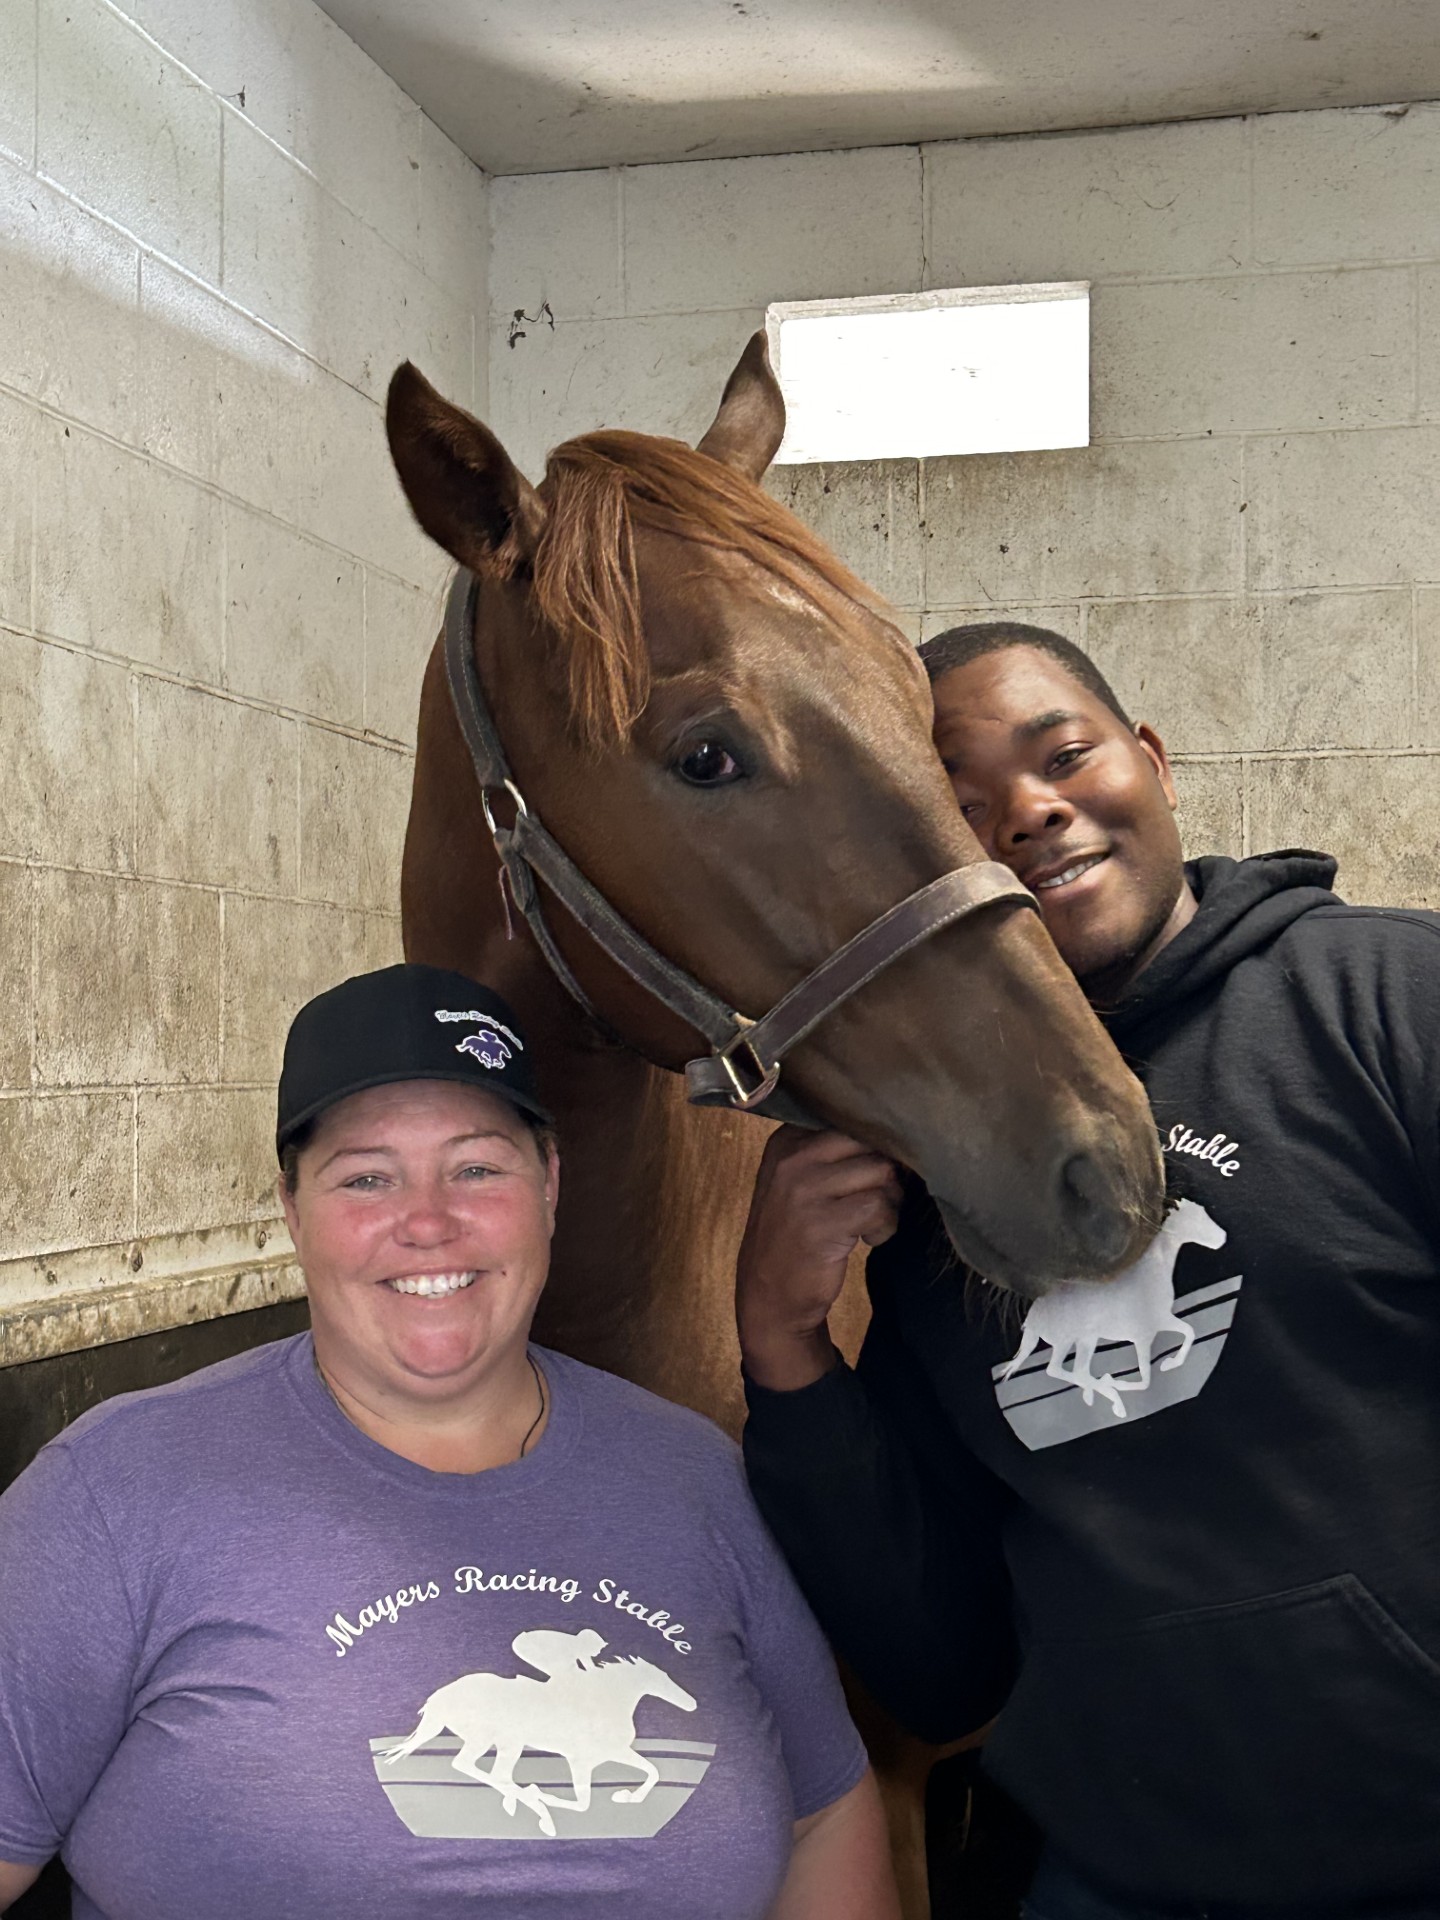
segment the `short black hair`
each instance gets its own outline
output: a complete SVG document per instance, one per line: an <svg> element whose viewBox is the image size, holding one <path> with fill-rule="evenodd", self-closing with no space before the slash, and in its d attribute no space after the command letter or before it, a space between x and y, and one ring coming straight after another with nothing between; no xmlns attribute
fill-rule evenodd
<svg viewBox="0 0 1440 1920"><path fill-rule="evenodd" d="M918 651L932 686L944 675L985 655L1024 646L1049 656L1104 705L1130 730L1133 724L1107 679L1077 645L1055 631L1010 620L961 625L947 630L922 643Z"/></svg>

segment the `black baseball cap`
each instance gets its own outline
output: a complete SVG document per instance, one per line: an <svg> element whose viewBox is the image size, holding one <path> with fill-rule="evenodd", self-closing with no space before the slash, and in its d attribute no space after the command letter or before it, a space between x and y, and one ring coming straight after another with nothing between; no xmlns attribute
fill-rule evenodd
<svg viewBox="0 0 1440 1920"><path fill-rule="evenodd" d="M542 1125L554 1124L535 1091L528 1050L512 1010L500 996L462 973L408 962L353 977L309 1001L294 1018L287 1037L279 1086L276 1143L278 1155L301 1128L346 1096L381 1084L431 1078L468 1084L502 1098Z"/></svg>

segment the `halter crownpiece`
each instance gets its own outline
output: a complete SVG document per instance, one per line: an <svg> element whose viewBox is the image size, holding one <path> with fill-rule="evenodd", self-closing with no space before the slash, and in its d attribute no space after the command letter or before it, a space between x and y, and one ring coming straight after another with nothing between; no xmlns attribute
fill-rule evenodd
<svg viewBox="0 0 1440 1920"><path fill-rule="evenodd" d="M552 971L583 1011L605 1031L609 1030L563 956L543 916L536 876L601 950L654 999L705 1037L712 1051L686 1064L687 1095L692 1104L727 1107L815 1128L821 1124L779 1085L784 1057L837 1008L907 951L980 908L1003 903L1039 910L1034 895L1005 867L989 860L951 871L911 893L834 952L757 1021L746 1017L656 950L606 900L535 817L515 784L481 686L472 650L479 581L462 567L450 587L445 616L445 657L453 706L480 785L483 814L501 864L502 890L523 918ZM508 826L496 819L494 802L507 795L515 816Z"/></svg>

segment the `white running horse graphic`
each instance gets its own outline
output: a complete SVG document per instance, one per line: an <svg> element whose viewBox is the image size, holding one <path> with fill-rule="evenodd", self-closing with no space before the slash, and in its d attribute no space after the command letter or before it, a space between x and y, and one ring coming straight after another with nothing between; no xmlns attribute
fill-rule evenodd
<svg viewBox="0 0 1440 1920"><path fill-rule="evenodd" d="M1198 1203L1181 1198L1140 1260L1109 1281L1065 1283L1035 1301L1026 1315L1019 1349L1003 1371L1007 1380L1045 1341L1052 1351L1045 1372L1053 1378L1079 1388L1088 1407L1098 1390L1110 1403L1116 1418L1126 1418L1123 1392L1145 1390L1150 1385L1152 1344L1162 1332L1179 1333L1182 1345L1159 1363L1163 1372L1184 1364L1195 1338L1193 1326L1175 1315L1173 1273L1181 1246L1194 1243L1214 1250L1226 1244L1227 1234ZM1116 1380L1110 1371L1097 1376L1092 1370L1097 1347L1106 1340L1132 1344L1140 1375L1135 1381ZM1073 1350L1074 1360L1068 1373L1062 1363Z"/></svg>
<svg viewBox="0 0 1440 1920"><path fill-rule="evenodd" d="M622 1657L597 1665L578 1663L544 1681L482 1672L464 1675L433 1693L424 1704L416 1731L384 1755L392 1765L449 1729L462 1743L451 1764L459 1772L500 1792L506 1813L513 1816L518 1802L534 1812L545 1835L557 1832L549 1808L556 1805L584 1813L590 1806L594 1771L607 1762L620 1764L644 1776L636 1787L615 1790L616 1802L642 1802L660 1778L656 1766L634 1748L636 1707L641 1699L651 1695L688 1712L698 1703L663 1671L640 1657ZM514 1768L526 1747L562 1756L570 1767L574 1800L563 1800L514 1779ZM493 1748L496 1760L487 1772L478 1763ZM599 1640L594 1634L574 1636L576 1640ZM589 1652L577 1646L578 1657Z"/></svg>

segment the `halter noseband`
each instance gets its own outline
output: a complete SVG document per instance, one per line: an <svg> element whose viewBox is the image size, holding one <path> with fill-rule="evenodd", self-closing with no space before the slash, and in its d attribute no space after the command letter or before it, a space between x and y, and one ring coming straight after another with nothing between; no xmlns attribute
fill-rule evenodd
<svg viewBox="0 0 1440 1920"><path fill-rule="evenodd" d="M827 1016L902 955L943 929L983 907L1004 902L1039 910L1034 895L1001 864L987 860L948 873L918 889L880 916L812 971L759 1020L747 1018L657 951L604 898L531 812L513 779L480 683L472 642L478 593L475 575L461 567L450 589L445 614L445 656L452 701L480 786L482 807L508 892L554 974L587 1016L609 1031L560 951L543 916L536 884L537 876L584 931L632 980L711 1043L711 1053L689 1061L684 1071L691 1104L727 1107L813 1127L820 1124L779 1085L783 1058ZM492 803L503 792L516 809L509 827L497 821Z"/></svg>

